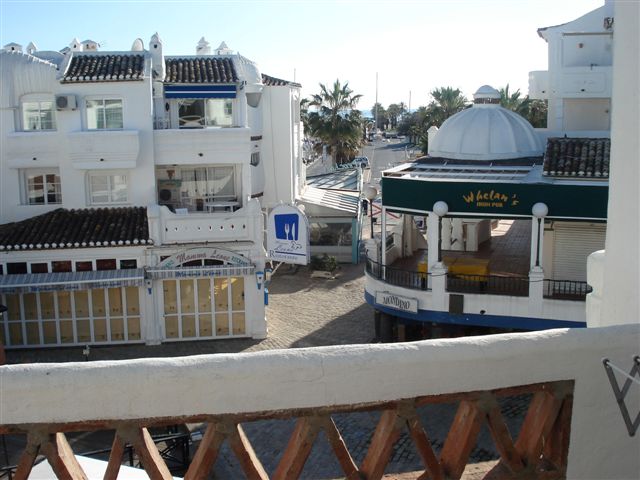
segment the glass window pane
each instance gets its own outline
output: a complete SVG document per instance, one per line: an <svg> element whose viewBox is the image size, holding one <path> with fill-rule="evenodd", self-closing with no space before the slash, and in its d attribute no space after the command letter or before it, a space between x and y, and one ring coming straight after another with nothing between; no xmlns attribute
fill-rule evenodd
<svg viewBox="0 0 640 480"><path fill-rule="evenodd" d="M30 265L31 273L48 273L48 264L46 263L33 263Z"/></svg>
<svg viewBox="0 0 640 480"><path fill-rule="evenodd" d="M245 334L245 313L238 313L234 312L232 315L232 321L233 335L241 335Z"/></svg>
<svg viewBox="0 0 640 480"><path fill-rule="evenodd" d="M180 100L178 115L179 115L179 128L202 128L205 124L204 104L204 100L200 99L194 99L192 100Z"/></svg>
<svg viewBox="0 0 640 480"><path fill-rule="evenodd" d="M123 318L110 318L111 338L112 341L124 341L124 322Z"/></svg>
<svg viewBox="0 0 640 480"><path fill-rule="evenodd" d="M93 317L104 317L106 313L105 308L105 298L103 289L92 289L91 292L92 299Z"/></svg>
<svg viewBox="0 0 640 480"><path fill-rule="evenodd" d="M54 108L53 102L40 102L40 114L41 130L51 130L55 129Z"/></svg>
<svg viewBox="0 0 640 480"><path fill-rule="evenodd" d="M182 315L182 338L191 338L196 336L195 323L195 315Z"/></svg>
<svg viewBox="0 0 640 480"><path fill-rule="evenodd" d="M55 313L53 293L51 292L44 292L40 293L40 297L41 317L44 319L51 319L55 318Z"/></svg>
<svg viewBox="0 0 640 480"><path fill-rule="evenodd" d="M108 288L109 312L110 316L119 317L117 316L122 316L123 312L122 307L122 291L120 287L116 288Z"/></svg>
<svg viewBox="0 0 640 480"><path fill-rule="evenodd" d="M7 273L8 275L17 274L23 274L27 273L27 263L25 262L13 262L11 263L7 263Z"/></svg>
<svg viewBox="0 0 640 480"><path fill-rule="evenodd" d="M126 175L113 175L111 178L111 193L113 202L126 202L128 197L127 188L127 179Z"/></svg>
<svg viewBox="0 0 640 480"><path fill-rule="evenodd" d="M23 300L25 319L28 320L38 320L37 303L36 293L24 293L23 296Z"/></svg>
<svg viewBox="0 0 640 480"><path fill-rule="evenodd" d="M140 311L139 306L139 287L125 287L126 296L127 314L130 315L139 315Z"/></svg>
<svg viewBox="0 0 640 480"><path fill-rule="evenodd" d="M137 262L134 258L130 260L120 260L120 269L133 269L137 268Z"/></svg>
<svg viewBox="0 0 640 480"><path fill-rule="evenodd" d="M43 343L48 344L57 344L57 333L56 322L43 322Z"/></svg>
<svg viewBox="0 0 640 480"><path fill-rule="evenodd" d="M65 320L60 322L60 337L61 343L74 343L73 328L73 322L69 320Z"/></svg>
<svg viewBox="0 0 640 480"><path fill-rule="evenodd" d="M72 318L71 296L71 292L65 291L57 291L58 307L58 318L65 319Z"/></svg>
<svg viewBox="0 0 640 480"><path fill-rule="evenodd" d="M39 130L41 127L40 123L39 106L38 102L25 102L23 105L23 128L25 131L34 130Z"/></svg>
<svg viewBox="0 0 640 480"><path fill-rule="evenodd" d="M198 295L198 311L201 313L207 312L211 312L212 307L211 302L210 294L211 286L210 279L197 279Z"/></svg>
<svg viewBox="0 0 640 480"><path fill-rule="evenodd" d="M9 329L10 345L23 345L22 322L10 322L9 325Z"/></svg>
<svg viewBox="0 0 640 480"><path fill-rule="evenodd" d="M213 335L212 330L212 321L211 314L206 314L204 315L199 315L198 319L199 323L199 333L200 337L210 337Z"/></svg>
<svg viewBox="0 0 640 480"><path fill-rule="evenodd" d="M41 343L40 338L39 325L34 322L26 322L27 340L27 345L36 345Z"/></svg>
<svg viewBox="0 0 640 480"><path fill-rule="evenodd" d="M236 277L231 279L232 291L232 309L235 311L242 311L245 309L244 296L244 277Z"/></svg>
<svg viewBox="0 0 640 480"><path fill-rule="evenodd" d="M100 260L96 260L96 269L99 270L113 270L117 269L117 264L115 259L98 259Z"/></svg>
<svg viewBox="0 0 640 480"><path fill-rule="evenodd" d="M75 310L76 318L89 317L88 296L88 291L74 291Z"/></svg>
<svg viewBox="0 0 640 480"><path fill-rule="evenodd" d="M229 317L227 313L218 313L215 315L216 325L216 336L224 336L229 335Z"/></svg>
<svg viewBox="0 0 640 480"><path fill-rule="evenodd" d="M78 342L91 342L90 324L89 320L77 320L76 325L78 338Z"/></svg>
<svg viewBox="0 0 640 480"><path fill-rule="evenodd" d="M20 294L7 294L5 297L6 304L8 311L3 315L10 320L21 320L20 299Z"/></svg>
<svg viewBox="0 0 640 480"><path fill-rule="evenodd" d="M105 124L107 129L119 129L123 128L123 119L122 104L122 100L105 100Z"/></svg>
<svg viewBox="0 0 640 480"><path fill-rule="evenodd" d="M87 126L88 129L99 129L104 128L103 114L102 109L102 100L86 100L86 104Z"/></svg>
<svg viewBox="0 0 640 480"><path fill-rule="evenodd" d="M95 341L108 341L107 334L107 328L106 319L102 319L94 319L93 323L94 329L94 337Z"/></svg>
<svg viewBox="0 0 640 480"><path fill-rule="evenodd" d="M226 278L215 278L214 281L214 288L215 310L218 311L226 311L228 308L228 295L227 291L228 279Z"/></svg>
<svg viewBox="0 0 640 480"><path fill-rule="evenodd" d="M75 263L76 267L76 271L92 271L93 269L92 262L90 261L79 261Z"/></svg>
<svg viewBox="0 0 640 480"><path fill-rule="evenodd" d="M167 314L177 313L177 305L176 284L176 280L163 280L164 304L164 313Z"/></svg>
<svg viewBox="0 0 640 480"><path fill-rule="evenodd" d="M165 334L166 338L178 338L178 316L165 316Z"/></svg>
<svg viewBox="0 0 640 480"><path fill-rule="evenodd" d="M195 302L193 284L193 280L180 280L180 290L181 312L184 313L191 313L195 312Z"/></svg>
<svg viewBox="0 0 640 480"><path fill-rule="evenodd" d="M71 261L53 261L52 264L52 271L55 272L71 272L72 270L72 265Z"/></svg>
<svg viewBox="0 0 640 480"><path fill-rule="evenodd" d="M138 317L127 317L128 340L141 340L140 318Z"/></svg>

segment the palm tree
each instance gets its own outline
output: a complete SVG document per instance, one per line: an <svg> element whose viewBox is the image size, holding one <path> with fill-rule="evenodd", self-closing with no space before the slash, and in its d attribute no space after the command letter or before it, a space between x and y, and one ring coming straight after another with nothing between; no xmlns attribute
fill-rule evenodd
<svg viewBox="0 0 640 480"><path fill-rule="evenodd" d="M315 107L317 111L307 112L307 125L310 135L319 139L328 146L329 152L333 157L336 163L344 163L356 152L362 142L362 118L359 111L354 109L362 95L354 95L347 82L342 85L337 78L331 89L320 83L320 93L313 95L308 103L309 107Z"/></svg>
<svg viewBox="0 0 640 480"><path fill-rule="evenodd" d="M547 104L544 100L532 100L527 94L524 98L520 98L521 94L519 89L512 93L509 92L509 83L505 87L500 89L500 93L501 97L500 102L501 106L517 113L526 119L536 128L546 128Z"/></svg>
<svg viewBox="0 0 640 480"><path fill-rule="evenodd" d="M446 119L467 107L468 100L464 96L459 89L454 89L451 87L442 87L431 90L430 94L434 99L427 107L430 124L427 127L434 125L439 127Z"/></svg>
<svg viewBox="0 0 640 480"><path fill-rule="evenodd" d="M526 118L530 107L531 101L528 96L528 95L521 99L521 93L519 89L512 93L509 90L509 83L505 87L500 89L500 93L501 97L500 101L500 105L521 115Z"/></svg>

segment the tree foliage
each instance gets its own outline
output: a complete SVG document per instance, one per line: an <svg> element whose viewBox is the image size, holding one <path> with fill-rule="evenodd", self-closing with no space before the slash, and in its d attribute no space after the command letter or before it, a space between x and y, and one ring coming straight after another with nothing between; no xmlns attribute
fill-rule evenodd
<svg viewBox="0 0 640 480"><path fill-rule="evenodd" d="M361 96L355 94L349 87L347 82L342 84L338 78L330 88L320 83L320 92L302 103L304 107L302 114L305 128L309 135L318 139L327 146L329 152L337 164L347 162L357 151L361 144L363 128L361 113L355 109Z"/></svg>
<svg viewBox="0 0 640 480"><path fill-rule="evenodd" d="M530 99L528 95L522 97L519 89L512 93L509 91L509 83L505 87L500 89L500 93L501 97L500 102L501 106L517 113L529 121L534 128L542 128L546 127L547 108L547 102L540 100L536 100Z"/></svg>

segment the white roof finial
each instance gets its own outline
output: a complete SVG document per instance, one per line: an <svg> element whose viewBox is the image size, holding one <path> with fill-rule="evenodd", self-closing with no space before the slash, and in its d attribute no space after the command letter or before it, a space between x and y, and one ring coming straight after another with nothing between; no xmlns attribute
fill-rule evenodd
<svg viewBox="0 0 640 480"><path fill-rule="evenodd" d="M196 49L196 54L199 55L210 55L211 53L211 48L209 43L203 36L198 43Z"/></svg>
<svg viewBox="0 0 640 480"><path fill-rule="evenodd" d="M224 41L223 41L216 50L216 54L219 55L228 55L233 53L233 52L227 45Z"/></svg>

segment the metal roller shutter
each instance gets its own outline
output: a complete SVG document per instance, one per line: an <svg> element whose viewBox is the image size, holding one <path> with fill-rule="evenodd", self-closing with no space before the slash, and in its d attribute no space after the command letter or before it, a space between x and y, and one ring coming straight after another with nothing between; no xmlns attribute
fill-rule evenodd
<svg viewBox="0 0 640 480"><path fill-rule="evenodd" d="M553 262L554 280L567 280L586 281L586 273L587 257L592 253L598 250L604 249L605 243L606 224L592 223L584 223L556 222L554 226L555 234L554 239Z"/></svg>

